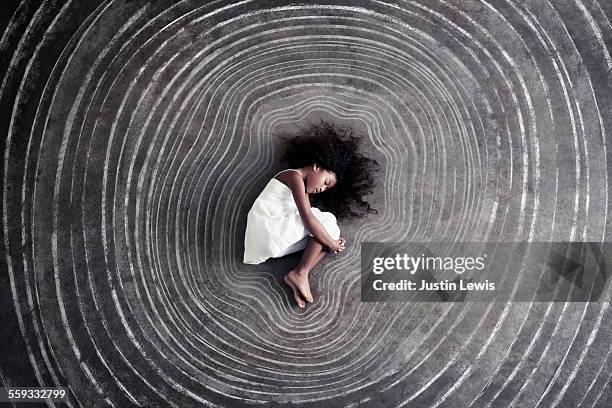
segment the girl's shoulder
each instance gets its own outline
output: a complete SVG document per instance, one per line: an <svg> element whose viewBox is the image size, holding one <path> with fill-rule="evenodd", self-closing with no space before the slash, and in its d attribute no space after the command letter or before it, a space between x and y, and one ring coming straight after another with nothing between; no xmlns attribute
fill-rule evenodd
<svg viewBox="0 0 612 408"><path fill-rule="evenodd" d="M287 169L277 173L274 177L274 179L282 183L290 189L292 190L297 187L302 179L302 174L298 170L294 169Z"/></svg>
<svg viewBox="0 0 612 408"><path fill-rule="evenodd" d="M295 169L286 169L277 173L272 177L274 178L278 178L276 177L282 174L287 174L292 171L295 172L297 172L299 175L299 171Z"/></svg>

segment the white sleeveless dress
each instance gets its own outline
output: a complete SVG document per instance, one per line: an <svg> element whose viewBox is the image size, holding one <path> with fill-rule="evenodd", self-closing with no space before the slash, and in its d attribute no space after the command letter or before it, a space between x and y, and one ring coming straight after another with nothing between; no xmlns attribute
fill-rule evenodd
<svg viewBox="0 0 612 408"><path fill-rule="evenodd" d="M300 214L293 197L291 188L275 178L281 171L272 178L257 198L248 214L245 236L243 264L259 264L270 258L277 258L304 249L311 234L304 226ZM312 213L322 224L330 236L335 240L339 239L340 231L336 221L336 217L330 212L322 212L317 208L311 207ZM287 170L298 171L292 168Z"/></svg>

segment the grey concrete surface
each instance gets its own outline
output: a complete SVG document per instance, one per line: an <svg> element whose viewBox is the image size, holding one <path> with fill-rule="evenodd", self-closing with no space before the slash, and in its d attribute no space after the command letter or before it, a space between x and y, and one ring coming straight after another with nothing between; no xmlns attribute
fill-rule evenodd
<svg viewBox="0 0 612 408"><path fill-rule="evenodd" d="M5 386L69 386L69 406L457 407L612 407L612 312L607 301L588 303L360 303L359 244L365 241L610 241L608 133L612 126L612 4L603 0L459 1L140 1L99 2L27 1L3 4L0 47L2 154L2 307L0 375ZM253 266L241 264L246 215L257 194L281 167L277 138L320 118L351 126L366 136L364 149L382 164L376 190L369 198L379 214L340 223L349 246L343 254L325 259L310 276L316 302L303 311L296 308L279 278L297 262L299 254Z"/></svg>

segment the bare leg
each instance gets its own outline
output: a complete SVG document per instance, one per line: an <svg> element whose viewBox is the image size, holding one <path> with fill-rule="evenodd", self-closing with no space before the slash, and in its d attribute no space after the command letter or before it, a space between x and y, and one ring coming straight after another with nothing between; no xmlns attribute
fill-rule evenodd
<svg viewBox="0 0 612 408"><path fill-rule="evenodd" d="M322 244L312 237L310 237L307 244L299 264L296 269L303 271L309 272L326 254Z"/></svg>
<svg viewBox="0 0 612 408"><path fill-rule="evenodd" d="M305 305L300 295L300 294L309 302L313 302L313 300L308 281L308 275L310 271L326 254L326 253L322 245L315 239L312 236L308 241L300 262L297 266L284 276L284 282L293 289L295 299L299 307L304 307Z"/></svg>

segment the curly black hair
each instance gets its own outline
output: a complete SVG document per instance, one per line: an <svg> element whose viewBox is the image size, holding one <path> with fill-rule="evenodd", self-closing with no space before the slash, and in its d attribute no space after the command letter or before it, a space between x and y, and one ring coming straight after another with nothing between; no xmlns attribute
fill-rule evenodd
<svg viewBox="0 0 612 408"><path fill-rule="evenodd" d="M369 203L363 200L363 196L372 193L375 184L373 174L380 169L378 162L361 154L359 149L362 138L354 135L353 130L349 127L338 126L326 121L321 120L319 124L313 124L295 136L282 136L281 140L286 148L282 158L292 169L317 164L323 168L336 174L337 181L334 187L316 195L313 200L316 205L330 211L339 219L347 217L361 217L368 213L377 213L376 209L372 208Z"/></svg>

